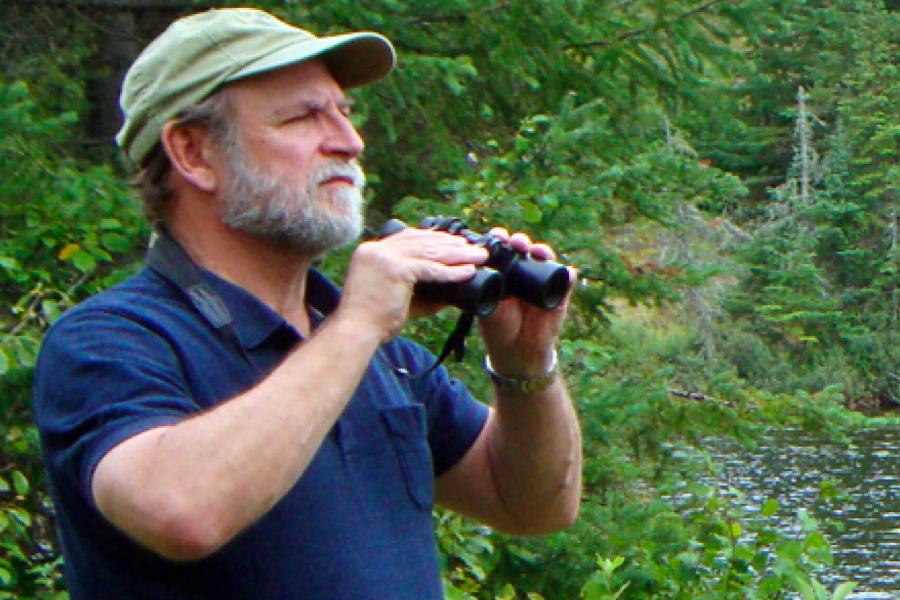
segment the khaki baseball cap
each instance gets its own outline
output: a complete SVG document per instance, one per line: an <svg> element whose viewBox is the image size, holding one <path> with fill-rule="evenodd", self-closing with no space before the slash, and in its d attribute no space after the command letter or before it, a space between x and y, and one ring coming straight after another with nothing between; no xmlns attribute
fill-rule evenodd
<svg viewBox="0 0 900 600"><path fill-rule="evenodd" d="M358 32L322 37L291 25L261 10L244 8L210 10L182 18L174 22L139 55L126 74L119 101L125 121L115 139L134 164L141 165L159 141L163 125L187 108L205 99L223 84L315 58L324 60L332 75L342 88L353 88L379 79L391 71L396 61L394 48L387 38L374 32Z"/></svg>

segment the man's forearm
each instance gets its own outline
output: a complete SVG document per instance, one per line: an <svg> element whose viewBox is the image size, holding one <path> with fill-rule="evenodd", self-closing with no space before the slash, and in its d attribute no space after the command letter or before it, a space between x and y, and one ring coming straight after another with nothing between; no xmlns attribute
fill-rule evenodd
<svg viewBox="0 0 900 600"><path fill-rule="evenodd" d="M291 354L277 369L253 388L206 413L174 425L147 431L118 445L100 461L93 480L93 491L99 509L118 527L152 549L173 559L193 559L209 554L263 515L287 492L305 470L352 395L380 341L377 335L367 335L362 324L335 315L311 338Z"/></svg>
<svg viewBox="0 0 900 600"><path fill-rule="evenodd" d="M488 452L499 501L515 523L519 533L539 534L569 526L577 517L581 491L581 435L574 407L562 378L558 376L548 388L538 393L516 394L498 390L495 413L488 436Z"/></svg>

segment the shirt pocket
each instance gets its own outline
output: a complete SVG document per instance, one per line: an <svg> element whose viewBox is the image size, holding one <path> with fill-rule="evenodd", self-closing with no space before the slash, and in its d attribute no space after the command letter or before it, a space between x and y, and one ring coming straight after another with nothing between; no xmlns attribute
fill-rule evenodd
<svg viewBox="0 0 900 600"><path fill-rule="evenodd" d="M399 463L407 491L414 502L420 509L431 510L434 504L434 477L431 454L427 439L426 415L424 406L417 404L385 408L381 409L381 416L389 435L390 441Z"/></svg>

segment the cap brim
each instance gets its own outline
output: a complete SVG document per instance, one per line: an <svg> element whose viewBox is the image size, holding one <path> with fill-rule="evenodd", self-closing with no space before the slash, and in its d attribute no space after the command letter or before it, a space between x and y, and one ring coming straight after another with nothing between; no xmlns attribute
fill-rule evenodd
<svg viewBox="0 0 900 600"><path fill-rule="evenodd" d="M387 39L379 34L371 32L358 32L297 42L270 54L244 67L239 71L227 78L228 82L253 76L316 58L324 60L332 75L342 88L351 88L367 84L382 78L393 69L396 59L393 47Z"/></svg>

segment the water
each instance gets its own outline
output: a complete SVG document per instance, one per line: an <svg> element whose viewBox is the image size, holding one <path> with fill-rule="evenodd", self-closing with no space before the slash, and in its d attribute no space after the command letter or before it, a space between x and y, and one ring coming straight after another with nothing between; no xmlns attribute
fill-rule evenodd
<svg viewBox="0 0 900 600"><path fill-rule="evenodd" d="M769 498L777 499L785 513L794 514L798 508L805 507L822 522L830 518L844 524L844 532L827 532L836 564L819 578L830 586L843 581L858 581L857 592L889 592L871 597L900 598L900 429L885 429L854 435L849 443L841 444L827 441L807 432L787 431L772 433L755 450L724 444L712 451L723 468L723 476L727 482L747 494L747 501L758 507ZM819 499L820 483L835 480L849 497L845 502L822 503Z"/></svg>

